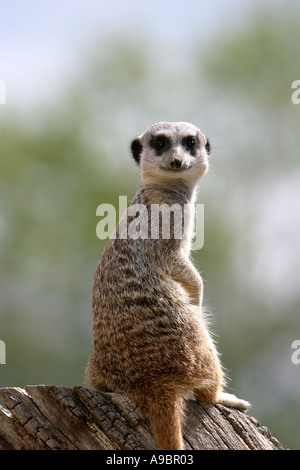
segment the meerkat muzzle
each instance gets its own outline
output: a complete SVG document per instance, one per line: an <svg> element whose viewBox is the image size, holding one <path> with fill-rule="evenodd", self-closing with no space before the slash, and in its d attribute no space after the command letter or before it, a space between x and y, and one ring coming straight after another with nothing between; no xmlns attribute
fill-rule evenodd
<svg viewBox="0 0 300 470"><path fill-rule="evenodd" d="M180 169L182 165L182 163L180 159L176 158L172 158L169 165L170 165L171 168L176 169Z"/></svg>

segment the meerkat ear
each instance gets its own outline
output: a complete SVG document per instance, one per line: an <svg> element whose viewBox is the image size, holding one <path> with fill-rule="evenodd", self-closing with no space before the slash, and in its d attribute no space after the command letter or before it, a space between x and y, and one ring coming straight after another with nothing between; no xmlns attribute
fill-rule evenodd
<svg viewBox="0 0 300 470"><path fill-rule="evenodd" d="M140 162L140 158L142 150L143 147L139 138L137 138L133 140L131 144L131 151L134 158L138 165Z"/></svg>
<svg viewBox="0 0 300 470"><path fill-rule="evenodd" d="M206 150L208 154L209 156L211 152L211 144L209 139L207 137L207 141L205 145Z"/></svg>

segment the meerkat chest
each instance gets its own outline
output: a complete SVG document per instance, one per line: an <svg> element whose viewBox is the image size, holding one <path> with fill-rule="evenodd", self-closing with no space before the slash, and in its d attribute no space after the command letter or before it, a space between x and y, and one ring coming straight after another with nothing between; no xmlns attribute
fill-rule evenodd
<svg viewBox="0 0 300 470"><path fill-rule="evenodd" d="M195 211L194 202L192 202L184 205L184 219L183 230L182 249L186 256L189 256L191 250L191 246L194 235L194 227Z"/></svg>

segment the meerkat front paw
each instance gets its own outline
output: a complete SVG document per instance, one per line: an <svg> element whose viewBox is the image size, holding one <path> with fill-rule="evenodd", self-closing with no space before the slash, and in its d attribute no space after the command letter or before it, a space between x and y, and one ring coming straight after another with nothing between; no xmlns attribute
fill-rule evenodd
<svg viewBox="0 0 300 470"><path fill-rule="evenodd" d="M233 394L223 392L219 392L217 397L216 404L222 404L229 407L234 408L236 408L241 411L247 411L251 406L251 405L248 401L241 399L238 398Z"/></svg>

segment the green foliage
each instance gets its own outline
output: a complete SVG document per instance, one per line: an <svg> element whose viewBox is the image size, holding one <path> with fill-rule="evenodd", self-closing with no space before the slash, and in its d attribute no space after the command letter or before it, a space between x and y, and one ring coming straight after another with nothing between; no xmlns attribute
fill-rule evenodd
<svg viewBox="0 0 300 470"><path fill-rule="evenodd" d="M244 93L249 94L258 106L283 107L288 108L290 100L290 88L286 85L291 83L299 73L300 60L298 48L300 37L299 22L298 18L299 14L298 9L293 17L290 11L284 12L282 16L268 8L253 15L252 21L238 34L234 30L229 37L222 41L220 35L216 38L213 51L205 60L205 67L210 77L223 91L227 88Z"/></svg>

